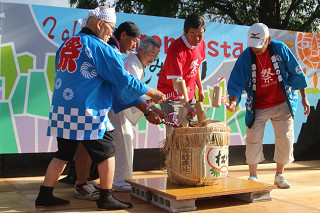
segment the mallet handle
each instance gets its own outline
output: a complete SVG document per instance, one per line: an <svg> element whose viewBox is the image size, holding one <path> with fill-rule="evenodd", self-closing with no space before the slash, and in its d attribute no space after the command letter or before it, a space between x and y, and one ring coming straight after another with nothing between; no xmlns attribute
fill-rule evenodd
<svg viewBox="0 0 320 213"><path fill-rule="evenodd" d="M166 99L173 98L180 98L178 99L182 98L183 100L184 96L183 95L179 96L178 93L178 91L174 91L170 93L167 93L166 95ZM153 99L149 99L145 102L148 104L152 103L153 101Z"/></svg>

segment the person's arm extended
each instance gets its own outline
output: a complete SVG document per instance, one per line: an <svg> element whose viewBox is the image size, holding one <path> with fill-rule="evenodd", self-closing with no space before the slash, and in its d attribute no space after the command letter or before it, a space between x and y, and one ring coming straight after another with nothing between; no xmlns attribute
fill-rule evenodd
<svg viewBox="0 0 320 213"><path fill-rule="evenodd" d="M164 119L165 114L160 110L156 108L156 106L152 105L154 106L149 107L145 102L142 102L134 107L138 108L142 113L143 111L144 115L149 122L153 124L160 124L162 119Z"/></svg>
<svg viewBox="0 0 320 213"><path fill-rule="evenodd" d="M162 102L166 100L166 96L161 92L158 90L156 90L151 87L149 87L149 90L144 94L150 96L153 100L153 102L157 104Z"/></svg>
<svg viewBox="0 0 320 213"><path fill-rule="evenodd" d="M237 97L235 96L231 96L230 99L229 105L226 106L227 109L231 112L237 111L236 110L236 105L238 101Z"/></svg>
<svg viewBox="0 0 320 213"><path fill-rule="evenodd" d="M199 67L198 73L196 79L196 84L198 88L198 100L199 102L203 102L204 100L204 95L203 88L201 80L201 74L200 69Z"/></svg>
<svg viewBox="0 0 320 213"><path fill-rule="evenodd" d="M308 101L306 93L306 89L304 88L305 89L300 89L301 96L302 100L301 103L302 101L302 105L304 109L304 113L305 115L309 115L310 113L310 105Z"/></svg>

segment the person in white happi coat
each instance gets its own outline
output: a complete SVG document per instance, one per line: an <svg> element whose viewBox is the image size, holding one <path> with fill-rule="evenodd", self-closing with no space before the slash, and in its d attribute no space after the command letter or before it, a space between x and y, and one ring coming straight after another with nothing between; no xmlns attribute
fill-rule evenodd
<svg viewBox="0 0 320 213"><path fill-rule="evenodd" d="M133 165L133 125L136 125L139 121L144 115L144 114L135 107L132 107L116 114L115 115L112 111L109 113L109 117L116 129L111 133L115 141L116 151L116 166L113 187L115 191L131 191L131 186L124 181L127 179L132 179ZM157 57L160 50L160 46L158 41L154 37L146 36L140 43L139 48L137 53L131 52L128 57L124 59L124 66L127 71L139 79L143 82L144 78L145 67L150 66ZM165 115L164 113L151 103L149 108ZM140 98L145 101L149 99L145 94Z"/></svg>

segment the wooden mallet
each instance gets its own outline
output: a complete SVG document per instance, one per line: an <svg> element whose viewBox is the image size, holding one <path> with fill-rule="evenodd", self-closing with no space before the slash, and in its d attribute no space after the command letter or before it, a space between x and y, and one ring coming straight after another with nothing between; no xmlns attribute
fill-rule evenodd
<svg viewBox="0 0 320 213"><path fill-rule="evenodd" d="M184 107L179 107L178 114L178 122L180 125L180 127L188 127L189 123L186 117L187 115L187 109Z"/></svg>
<svg viewBox="0 0 320 213"><path fill-rule="evenodd" d="M215 86L213 89L212 105L214 107L221 107L221 103L222 91L222 87L218 86Z"/></svg>
<svg viewBox="0 0 320 213"><path fill-rule="evenodd" d="M185 83L185 80L181 79L178 79L176 82L176 88L178 91L179 95L184 95L184 98L183 99L179 99L180 103L183 104L189 101L188 95L188 91Z"/></svg>
<svg viewBox="0 0 320 213"><path fill-rule="evenodd" d="M194 124L198 126L205 126L212 121L211 120L210 118L206 118L206 114L203 107L203 103L201 102L197 102L195 105L196 115L197 113L198 122Z"/></svg>

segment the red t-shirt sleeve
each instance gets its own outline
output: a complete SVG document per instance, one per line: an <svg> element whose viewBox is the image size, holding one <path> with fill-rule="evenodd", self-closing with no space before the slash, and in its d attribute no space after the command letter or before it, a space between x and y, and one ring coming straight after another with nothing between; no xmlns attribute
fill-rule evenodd
<svg viewBox="0 0 320 213"><path fill-rule="evenodd" d="M179 48L171 48L169 52L168 51L167 60L168 66L166 67L167 69L167 79L177 78L181 78L182 80L183 74L183 65L185 61L185 58L183 52L177 52L177 49L181 49Z"/></svg>

